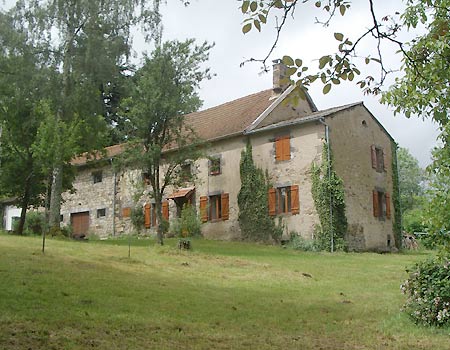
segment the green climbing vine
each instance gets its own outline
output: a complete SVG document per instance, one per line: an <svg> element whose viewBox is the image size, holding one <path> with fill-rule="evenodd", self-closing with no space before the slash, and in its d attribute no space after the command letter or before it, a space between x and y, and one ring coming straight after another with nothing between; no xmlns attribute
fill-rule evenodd
<svg viewBox="0 0 450 350"><path fill-rule="evenodd" d="M238 219L243 239L247 240L268 242L272 239L278 243L284 230L281 225L276 225L273 219L269 216L268 209L268 194L269 184L267 175L260 168L256 167L253 160L251 144L248 142L245 150L241 152L240 172L241 182L241 188L238 197L239 215Z"/></svg>
<svg viewBox="0 0 450 350"><path fill-rule="evenodd" d="M394 209L394 213L393 232L395 240L395 244L396 248L401 249L402 245L402 221L400 203L400 198L399 179L398 175L397 154L397 145L393 140L391 144L392 152L392 175L393 189L392 198Z"/></svg>
<svg viewBox="0 0 450 350"><path fill-rule="evenodd" d="M346 250L345 236L347 231L347 219L345 213L345 199L343 183L334 170L332 154L328 157L328 146L325 142L323 146L321 165L313 163L311 168L312 176L312 194L316 209L319 215L320 225L316 231L316 242L319 249L328 251L335 250Z"/></svg>

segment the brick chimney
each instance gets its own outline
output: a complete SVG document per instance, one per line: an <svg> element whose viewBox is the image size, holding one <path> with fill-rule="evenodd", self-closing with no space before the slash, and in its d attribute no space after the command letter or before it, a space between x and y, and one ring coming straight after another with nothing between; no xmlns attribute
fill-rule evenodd
<svg viewBox="0 0 450 350"><path fill-rule="evenodd" d="M286 71L287 67L286 66L282 61L281 59L275 59L277 60L273 60L273 95L279 95L289 86L289 82L282 82L282 78L286 78Z"/></svg>

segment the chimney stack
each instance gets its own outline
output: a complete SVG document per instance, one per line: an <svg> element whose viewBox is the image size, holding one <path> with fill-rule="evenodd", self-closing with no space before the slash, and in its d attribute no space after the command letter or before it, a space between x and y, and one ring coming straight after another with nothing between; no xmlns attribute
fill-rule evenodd
<svg viewBox="0 0 450 350"><path fill-rule="evenodd" d="M288 81L284 81L282 80L286 78L286 72L287 68L285 64L283 63L281 59L275 59L277 60L273 60L273 95L280 95L289 85Z"/></svg>

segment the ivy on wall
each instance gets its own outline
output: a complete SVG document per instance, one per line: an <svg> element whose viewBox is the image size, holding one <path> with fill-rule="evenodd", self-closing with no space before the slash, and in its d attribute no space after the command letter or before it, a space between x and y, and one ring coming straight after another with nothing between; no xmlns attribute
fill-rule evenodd
<svg viewBox="0 0 450 350"><path fill-rule="evenodd" d="M316 242L319 249L328 251L335 250L342 250L346 249L345 237L347 230L347 220L345 212L345 198L343 182L334 171L332 154L328 155L328 144L324 143L323 147L321 164L317 164L313 163L311 168L312 176L312 194L316 209L319 215L320 225L316 231Z"/></svg>
<svg viewBox="0 0 450 350"><path fill-rule="evenodd" d="M238 219L243 239L247 240L269 242L271 239L277 242L280 240L283 230L281 225L276 225L273 219L269 216L268 207L268 194L269 184L267 176L262 169L256 167L253 160L251 143L248 142L246 148L241 153L240 169L241 187L238 196L239 215Z"/></svg>
<svg viewBox="0 0 450 350"><path fill-rule="evenodd" d="M396 248L401 249L402 247L402 219L400 203L400 193L398 172L397 155L397 145L393 140L391 144L392 154L392 173L393 191L392 198L394 209L394 213L393 232L395 240L395 244Z"/></svg>

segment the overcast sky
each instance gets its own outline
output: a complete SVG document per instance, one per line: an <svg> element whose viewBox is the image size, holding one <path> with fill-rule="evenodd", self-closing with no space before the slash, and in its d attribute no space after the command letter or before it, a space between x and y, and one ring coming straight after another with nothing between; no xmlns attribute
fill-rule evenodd
<svg viewBox="0 0 450 350"><path fill-rule="evenodd" d="M241 29L243 17L239 9L240 2L236 0L191 0L191 4L185 8L179 0L167 0L168 4L163 7L164 40L194 38L201 42L205 40L216 43L210 54L209 66L216 75L212 80L202 83L200 93L205 109L253 93L272 87L272 73L261 74L261 66L257 63L249 63L240 68L240 63L249 58L261 58L266 55L274 40L274 23L270 23L264 28L262 33L253 32L243 35ZM321 15L321 11L314 8L314 0L299 9L294 18L290 20L271 59L280 58L286 54L303 59L304 63L312 68L317 67L317 59L323 55L335 52L336 42L332 33L337 32L349 34L350 38L356 37L370 25L367 1L354 1L351 12L342 18L337 18L328 29L314 23L314 18ZM345 83L333 87L330 93L322 95L322 84L313 85L309 92L318 108L323 109L364 100L366 106L385 127L401 147L406 147L419 161L422 167L430 163L430 152L436 143L437 128L430 121L417 118L406 119L402 116L393 116L393 112L378 102L378 97L366 96L352 83ZM375 4L378 15L394 14L401 5L401 0L377 0ZM150 47L137 37L134 47L137 53L150 50ZM399 62L395 55L389 54L386 58L391 68L398 68ZM360 53L373 49L373 42L368 41L361 46ZM13 4L14 0L2 0L5 9ZM387 47L387 52L395 52L395 47ZM362 69L362 77L367 75L369 71ZM371 74L376 76L377 70L372 70Z"/></svg>

